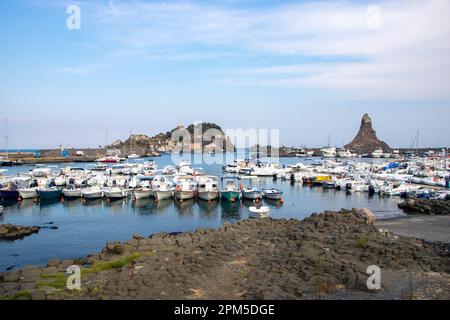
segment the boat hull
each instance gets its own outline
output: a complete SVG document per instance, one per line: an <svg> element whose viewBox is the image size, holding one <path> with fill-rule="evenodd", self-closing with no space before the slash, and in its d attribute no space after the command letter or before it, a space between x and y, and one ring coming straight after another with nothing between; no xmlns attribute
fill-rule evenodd
<svg viewBox="0 0 450 320"><path fill-rule="evenodd" d="M81 198L82 196L82 190L80 189L76 190L63 190L63 194L65 198Z"/></svg>
<svg viewBox="0 0 450 320"><path fill-rule="evenodd" d="M86 199L100 199L104 197L104 195L103 191L85 191L87 192L82 192L82 197Z"/></svg>
<svg viewBox="0 0 450 320"><path fill-rule="evenodd" d="M33 199L38 197L38 193L37 193L36 189L32 188L34 189L19 189L20 197L23 199Z"/></svg>
<svg viewBox="0 0 450 320"><path fill-rule="evenodd" d="M137 200L141 199L150 198L153 194L152 195L152 190L148 189L149 190L135 190L133 194L134 194L134 198Z"/></svg>
<svg viewBox="0 0 450 320"><path fill-rule="evenodd" d="M244 199L253 200L262 199L262 192L258 191L250 191L248 192L244 191L243 190L242 195Z"/></svg>
<svg viewBox="0 0 450 320"><path fill-rule="evenodd" d="M174 191L160 191L158 190L154 192L154 196L157 201L166 200L164 199L169 199L173 198L174 194Z"/></svg>
<svg viewBox="0 0 450 320"><path fill-rule="evenodd" d="M202 191L198 193L199 200L200 199L207 201L210 201L215 200L219 198L219 193L216 191Z"/></svg>
<svg viewBox="0 0 450 320"><path fill-rule="evenodd" d="M121 191L105 191L104 194L105 198L110 199L122 199L126 197L126 196L125 192Z"/></svg>
<svg viewBox="0 0 450 320"><path fill-rule="evenodd" d="M43 190L37 190L38 194L41 200L52 200L56 199L61 198L62 194L62 190L53 190L49 191Z"/></svg>
<svg viewBox="0 0 450 320"><path fill-rule="evenodd" d="M195 192L193 191L178 191L176 192L175 193L175 198L178 200L186 200L193 199L195 196Z"/></svg>
<svg viewBox="0 0 450 320"><path fill-rule="evenodd" d="M221 199L225 200L226 201L235 202L240 200L241 193L237 191L223 191L221 192L220 193Z"/></svg>
<svg viewBox="0 0 450 320"><path fill-rule="evenodd" d="M18 200L20 193L17 191L1 190L0 193L1 196L4 201Z"/></svg>

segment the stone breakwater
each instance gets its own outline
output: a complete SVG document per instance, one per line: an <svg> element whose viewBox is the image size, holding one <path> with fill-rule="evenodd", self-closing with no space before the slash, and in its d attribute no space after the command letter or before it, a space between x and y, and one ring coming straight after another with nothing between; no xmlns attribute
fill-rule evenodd
<svg viewBox="0 0 450 320"><path fill-rule="evenodd" d="M40 227L33 226L31 227L24 227L16 225L10 224L3 224L1 225L0 226L0 240L7 240L11 241L21 239L35 233L39 233Z"/></svg>
<svg viewBox="0 0 450 320"><path fill-rule="evenodd" d="M396 235L375 227L373 214L366 208L314 214L303 221L262 219L242 221L236 224L226 224L218 229L202 229L192 233L169 234L161 233L148 237L136 235L126 243L116 242L108 243L101 253L76 260L51 260L46 267L28 267L0 274L0 296L10 299L247 299L300 299L337 298L378 299L409 298L450 299L450 254L442 245ZM65 287L67 276L64 272L72 263L82 266L81 291L68 291ZM366 268L372 265L378 265L382 271L382 289L375 292L368 292Z"/></svg>
<svg viewBox="0 0 450 320"><path fill-rule="evenodd" d="M450 215L450 201L446 200L421 199L409 199L404 202L399 204L399 208L404 210L407 213L433 215Z"/></svg>

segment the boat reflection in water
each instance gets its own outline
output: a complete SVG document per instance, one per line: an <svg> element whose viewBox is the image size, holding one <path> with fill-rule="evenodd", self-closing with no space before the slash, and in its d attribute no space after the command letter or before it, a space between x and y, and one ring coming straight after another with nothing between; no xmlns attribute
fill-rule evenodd
<svg viewBox="0 0 450 320"><path fill-rule="evenodd" d="M241 219L240 218L240 213L241 205L240 201L234 203L227 201L221 201L222 217L225 220L233 221Z"/></svg>
<svg viewBox="0 0 450 320"><path fill-rule="evenodd" d="M211 218L216 218L217 209L219 205L219 201L213 201L209 202L205 201L198 201L198 203L199 211L202 217L210 219Z"/></svg>
<svg viewBox="0 0 450 320"><path fill-rule="evenodd" d="M178 212L180 216L192 216L193 214L193 207L196 203L196 200L194 199L190 199L186 200L182 201L184 202L176 201L175 203L175 207Z"/></svg>

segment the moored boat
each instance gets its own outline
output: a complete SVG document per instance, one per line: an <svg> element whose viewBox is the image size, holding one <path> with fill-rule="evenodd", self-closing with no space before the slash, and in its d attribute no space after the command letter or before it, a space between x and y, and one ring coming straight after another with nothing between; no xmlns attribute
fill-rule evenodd
<svg viewBox="0 0 450 320"><path fill-rule="evenodd" d="M251 200L253 201L262 199L263 196L262 191L257 188L253 187L247 187L242 190L242 195L244 199Z"/></svg>
<svg viewBox="0 0 450 320"><path fill-rule="evenodd" d="M277 189L273 188L271 189L264 189L263 192L263 196L268 199L273 200L282 200L283 198L283 192Z"/></svg>
<svg viewBox="0 0 450 320"><path fill-rule="evenodd" d="M240 178L236 177L222 177L222 189L220 192L220 196L222 200L228 201L233 203L239 201L241 198L241 191L238 185ZM225 181L225 186L224 184Z"/></svg>
<svg viewBox="0 0 450 320"><path fill-rule="evenodd" d="M61 198L62 194L62 190L56 187L47 187L49 188L45 188L37 189L37 191L38 195L41 200L51 200Z"/></svg>

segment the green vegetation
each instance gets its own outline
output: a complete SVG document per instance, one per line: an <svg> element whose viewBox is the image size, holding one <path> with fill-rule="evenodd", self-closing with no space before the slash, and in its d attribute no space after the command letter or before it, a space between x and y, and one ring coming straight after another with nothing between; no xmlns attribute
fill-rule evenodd
<svg viewBox="0 0 450 320"><path fill-rule="evenodd" d="M47 286L52 287L56 289L62 289L66 287L67 283L68 276L64 273L55 273L57 274L45 275L45 274L40 276L41 278L46 280L50 280L51 281L46 281L38 282L37 284L37 288L42 288Z"/></svg>
<svg viewBox="0 0 450 320"><path fill-rule="evenodd" d="M17 293L13 296L2 296L0 297L0 301L13 300L17 300L21 298L31 298L31 294L30 292L26 290L27 291L22 291Z"/></svg>
<svg viewBox="0 0 450 320"><path fill-rule="evenodd" d="M82 274L93 274L114 269L120 269L129 264L135 261L141 257L142 255L141 253L137 253L126 257L111 261L105 262L100 262L94 263L94 265L90 268L86 269L82 269Z"/></svg>
<svg viewBox="0 0 450 320"><path fill-rule="evenodd" d="M356 246L359 248L363 249L367 249L371 240L372 239L368 236L364 236L356 241Z"/></svg>

